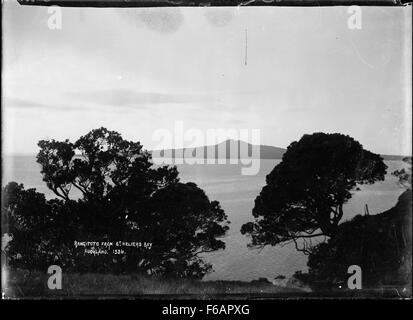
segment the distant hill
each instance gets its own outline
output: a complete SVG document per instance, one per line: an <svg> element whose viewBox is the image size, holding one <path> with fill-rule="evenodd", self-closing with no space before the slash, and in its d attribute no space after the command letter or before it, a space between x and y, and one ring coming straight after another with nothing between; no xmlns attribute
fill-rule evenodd
<svg viewBox="0 0 413 320"><path fill-rule="evenodd" d="M269 159L281 159L286 149L271 146L261 145L262 146L254 145L238 140L227 140L217 144L213 145L189 148L158 150L151 151L154 157L188 158L220 159L237 159L244 158Z"/></svg>
<svg viewBox="0 0 413 320"><path fill-rule="evenodd" d="M244 153L248 150L248 158L267 159L281 159L286 150L287 149L265 145L258 146L243 141L230 139L214 145L204 146L189 148L158 150L151 151L154 157L186 158L187 157L193 158L216 159L235 159L244 158L239 154L238 150L245 150ZM382 155L384 160L401 160L406 156L396 155Z"/></svg>

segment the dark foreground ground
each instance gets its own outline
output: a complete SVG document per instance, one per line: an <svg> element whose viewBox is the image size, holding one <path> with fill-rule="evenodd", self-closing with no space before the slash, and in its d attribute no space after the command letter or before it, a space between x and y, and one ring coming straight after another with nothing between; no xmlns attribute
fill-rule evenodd
<svg viewBox="0 0 413 320"><path fill-rule="evenodd" d="M13 270L8 275L8 280L3 288L4 298L15 299L64 299L123 298L170 299L212 299L216 298L225 299L233 299L304 298L332 297L355 298L405 298L410 295L406 292L401 292L391 287L372 288L360 290L340 290L313 292L304 287L300 287L300 283L291 283L287 286L277 286L265 279L254 280L249 282L239 281L206 281L172 280L160 279L138 275L83 274L72 274L62 275L62 290L50 290L47 286L48 274L37 272L30 272L26 270Z"/></svg>
<svg viewBox="0 0 413 320"><path fill-rule="evenodd" d="M144 296L152 297L163 295L169 296L174 295L194 295L203 298L219 295L260 295L299 294L305 290L297 288L288 288L274 285L265 279L255 280L250 282L236 281L199 281L183 280L161 279L153 277L138 275L87 274L67 274L62 276L62 290L50 290L47 286L47 280L49 275L38 272L30 272L26 270L14 270L9 273L5 293L6 297L13 298L66 298L86 298L95 296L99 297Z"/></svg>
<svg viewBox="0 0 413 320"><path fill-rule="evenodd" d="M145 298L195 298L199 299L220 298L250 298L254 299L267 298L329 297L370 298L411 298L411 275L412 253L411 249L412 215L412 194L410 188L402 194L394 207L380 214L369 216L357 216L351 220L341 224L339 232L334 241L327 243L328 249L325 255L311 257L314 261L323 262L315 265L310 263L310 274L301 274L301 278L291 278L282 285L275 285L264 278L248 282L242 281L200 281L164 279L134 274L124 275L100 274L62 274L62 290L50 290L47 285L49 274L24 270L10 270L7 274L2 272L2 290L4 298L21 298L25 299L38 298L112 298L116 297ZM346 290L347 266L355 264L363 269L363 290ZM2 264L3 271L8 269ZM341 272L336 271L344 266ZM340 275L346 276L340 280Z"/></svg>

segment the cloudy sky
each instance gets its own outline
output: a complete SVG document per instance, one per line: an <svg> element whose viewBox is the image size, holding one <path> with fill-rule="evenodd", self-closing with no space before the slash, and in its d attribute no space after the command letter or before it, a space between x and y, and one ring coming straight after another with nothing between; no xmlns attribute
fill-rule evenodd
<svg viewBox="0 0 413 320"><path fill-rule="evenodd" d="M48 29L49 12L46 7L22 7L11 1L5 1L3 9L3 92L2 103L3 153L8 154L36 153L38 139L75 139L92 129L103 126L121 132L126 139L141 141L146 148L151 149L158 143L151 139L156 129L173 129L176 120L183 121L185 129L261 129L261 143L283 147L307 133L318 131L350 134L371 151L389 154L409 154L411 142L410 40L411 8L362 8L362 30L350 30L347 24L350 15L345 7L317 8L203 8L141 9L88 9L66 8L62 9L62 30ZM245 29L248 35L247 63L245 66Z"/></svg>

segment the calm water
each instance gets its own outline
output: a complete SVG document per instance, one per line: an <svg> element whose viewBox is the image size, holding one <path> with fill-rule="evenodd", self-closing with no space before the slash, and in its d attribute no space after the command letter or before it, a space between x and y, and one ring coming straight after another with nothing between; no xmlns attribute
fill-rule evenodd
<svg viewBox="0 0 413 320"><path fill-rule="evenodd" d="M279 275L291 276L297 270L306 270L307 256L295 251L294 245L289 245L282 247L267 247L262 250L247 249L248 238L240 234L241 225L253 219L251 213L255 198L265 183L265 177L280 160L261 160L260 173L254 176L241 176L241 165L177 165L182 182L193 181L204 190L211 200L218 200L231 221L229 233L224 239L226 246L226 250L208 254L204 256L213 266L216 271L205 277L205 280L215 280L219 279L232 280L250 280L262 277L273 278ZM363 214L365 203L369 206L370 214L380 213L392 207L403 190L396 184L397 179L389 173L404 166L401 161L385 161L389 168L385 181L369 186L361 186L361 188L345 206L345 214L344 219L349 219L358 214ZM26 188L35 188L40 192L45 193L48 198L54 197L42 180L40 173L40 169L33 156L16 156L3 158L3 172L2 185L10 181L15 181L24 184Z"/></svg>

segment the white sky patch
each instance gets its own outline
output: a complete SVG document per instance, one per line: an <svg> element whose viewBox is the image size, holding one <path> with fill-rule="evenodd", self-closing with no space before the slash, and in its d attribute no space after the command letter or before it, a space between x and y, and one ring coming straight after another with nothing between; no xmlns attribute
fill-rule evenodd
<svg viewBox="0 0 413 320"><path fill-rule="evenodd" d="M50 30L47 26L48 13L45 7L23 7L11 2L5 2L3 19L3 153L37 153L37 141L41 139L75 139L94 128L104 126L122 133L125 138L141 141L146 149L153 148L152 133L159 128L173 128L175 121L184 121L184 127L206 130L216 128L261 128L263 144L285 147L305 134L317 131L346 133L354 137L371 151L388 154L405 154L411 150L408 144L411 126L404 119L411 107L406 94L407 70L411 70L406 52L412 44L406 38L411 22L411 10L402 7L388 8L363 7L363 29L350 31L347 26L348 13L345 7L301 8L285 8L279 7L251 8L90 9L62 8L62 30ZM246 28L248 32L248 65L244 65Z"/></svg>

